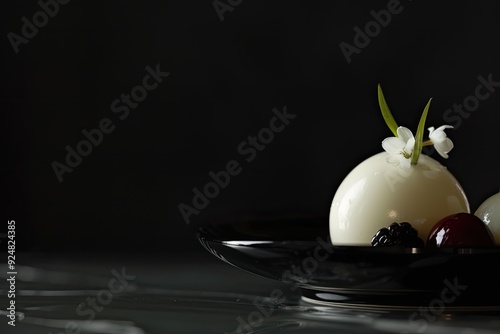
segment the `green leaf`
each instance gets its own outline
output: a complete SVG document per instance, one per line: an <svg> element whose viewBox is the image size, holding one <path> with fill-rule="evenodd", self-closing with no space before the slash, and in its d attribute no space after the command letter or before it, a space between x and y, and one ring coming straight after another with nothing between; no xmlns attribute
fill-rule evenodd
<svg viewBox="0 0 500 334"><path fill-rule="evenodd" d="M382 91L380 84L378 86L378 95L379 105L384 119L387 125L394 135L395 136L397 137L397 130L398 126L390 111Z"/></svg>
<svg viewBox="0 0 500 334"><path fill-rule="evenodd" d="M431 97L426 105L422 114L417 130L415 137L415 143L413 151L411 164L416 165L417 163L422 150L423 144L423 138L425 130L425 124L428 112L432 99Z"/></svg>

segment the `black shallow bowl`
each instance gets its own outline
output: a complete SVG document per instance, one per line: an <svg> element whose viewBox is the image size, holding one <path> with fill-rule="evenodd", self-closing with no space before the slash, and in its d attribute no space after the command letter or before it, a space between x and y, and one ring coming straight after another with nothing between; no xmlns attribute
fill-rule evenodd
<svg viewBox="0 0 500 334"><path fill-rule="evenodd" d="M500 276L495 268L500 264L500 247L465 249L412 249L393 247L359 247L331 245L328 235L328 221L324 219L291 218L276 220L249 220L205 226L198 229L199 240L206 249L219 258L243 270L269 278L295 284L301 288L303 299L308 302L354 308L386 309L391 310L420 309L468 311L500 311Z"/></svg>

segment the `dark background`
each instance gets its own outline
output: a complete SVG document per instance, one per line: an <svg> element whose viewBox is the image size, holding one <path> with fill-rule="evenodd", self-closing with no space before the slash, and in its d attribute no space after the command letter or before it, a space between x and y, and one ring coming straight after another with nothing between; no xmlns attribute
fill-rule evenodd
<svg viewBox="0 0 500 334"><path fill-rule="evenodd" d="M220 19L211 1L122 1L104 2L75 0L59 7L59 13L15 54L6 35L10 32L20 34L23 15L30 19L40 8L36 1L17 1L2 5L2 27L4 143L2 171L5 178L4 203L7 219L16 219L18 250L35 251L136 251L189 250L201 248L191 227L220 220L254 216L303 215L327 217L335 190L354 165L382 150L380 142L391 134L379 113L376 88L380 82L397 122L415 131L425 102L434 97L426 125L442 126L444 111L475 92L479 75L500 82L500 14L498 1L401 1L402 11L347 64L339 45L342 41L353 44L355 26L362 28L373 19L369 11L386 9L388 1L243 1ZM473 210L500 188L500 162L499 154L500 87L448 135L456 144L447 161L431 155L449 168L463 186ZM202 188L209 180L208 172L223 170L228 160L239 160L244 170L187 226L177 208L181 202L191 205L194 187ZM84 137L80 131L93 129L107 116L116 127L60 184L50 164L54 161L64 163L66 144L74 148ZM299 115L249 164L237 152L238 144L268 125L274 108L281 110L286 104L289 113ZM122 122L110 109L111 102L141 83L147 66L156 67L171 74Z"/></svg>

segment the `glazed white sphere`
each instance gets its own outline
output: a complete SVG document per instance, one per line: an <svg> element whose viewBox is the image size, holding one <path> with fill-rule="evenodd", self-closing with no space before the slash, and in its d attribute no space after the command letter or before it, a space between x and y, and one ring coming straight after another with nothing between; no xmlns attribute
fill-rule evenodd
<svg viewBox="0 0 500 334"><path fill-rule="evenodd" d="M492 234L495 240L496 245L500 245L500 193L497 193L484 201L475 212L475 215L481 219L488 227Z"/></svg>
<svg viewBox="0 0 500 334"><path fill-rule="evenodd" d="M388 153L382 152L367 159L354 168L343 181L337 190L333 199L330 211L330 234L333 245L370 246L372 237L380 229L388 226L394 222L409 222L414 228L418 230L419 236L425 242L432 227L441 219L451 214L463 212L470 213L469 203L461 186L452 174L436 160L422 154L417 165L413 165L407 170L389 164L386 160Z"/></svg>

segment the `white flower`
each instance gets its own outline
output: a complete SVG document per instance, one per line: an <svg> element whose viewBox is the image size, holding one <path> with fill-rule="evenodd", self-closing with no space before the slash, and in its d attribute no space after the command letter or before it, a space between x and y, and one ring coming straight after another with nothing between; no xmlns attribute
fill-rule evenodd
<svg viewBox="0 0 500 334"><path fill-rule="evenodd" d="M433 127L428 128L429 132L429 138L432 142L437 152L444 158L448 158L448 154L452 150L454 146L453 142L449 139L443 129L452 128L454 127L450 125L443 125L436 129Z"/></svg>
<svg viewBox="0 0 500 334"><path fill-rule="evenodd" d="M397 166L400 166L404 169L409 169L411 165L411 157L413 153L414 143L415 145L415 139L412 133L408 128L401 126L397 128L397 137L391 137L387 138L382 141L382 146L389 155L386 159L386 161Z"/></svg>

